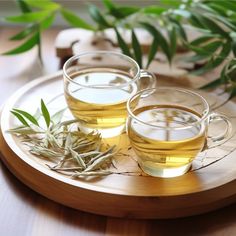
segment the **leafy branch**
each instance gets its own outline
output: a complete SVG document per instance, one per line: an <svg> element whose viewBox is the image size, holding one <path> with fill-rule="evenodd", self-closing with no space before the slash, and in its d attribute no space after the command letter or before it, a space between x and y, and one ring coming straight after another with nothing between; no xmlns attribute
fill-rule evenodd
<svg viewBox="0 0 236 236"><path fill-rule="evenodd" d="M171 64L179 46L193 52L194 55L186 60L201 68L195 69L191 72L199 75L206 73L220 66L222 67L221 76L206 87L211 88L225 85L225 91L230 92L230 98L236 94L235 87L235 74L236 38L236 0L231 0L227 1L209 0L194 1L192 0L184 1L178 0L174 1L166 0L161 0L155 5L147 6L142 8L134 6L121 5L117 4L110 0L102 0L105 10L101 11L98 7L92 4L88 4L88 13L94 23L91 25L70 10L64 8L61 4L48 0L37 1L31 0L17 0L19 6L23 14L17 16L7 17L7 21L27 24L26 28L22 31L10 38L10 40L26 40L18 47L3 54L10 55L27 51L38 44L38 51L40 56L41 32L51 26L54 20L55 14L61 14L65 21L71 26L94 31L103 31L109 28L113 29L117 38L118 44L123 53L132 57L137 61L140 66L148 68L154 59L158 50L161 50L166 57L167 61ZM135 28L141 28L147 31L152 37L152 42L147 55L143 52L141 44L136 33ZM199 32L197 38L189 42L188 39L188 34L186 29ZM122 36L122 29L130 31L131 44L129 45Z"/></svg>

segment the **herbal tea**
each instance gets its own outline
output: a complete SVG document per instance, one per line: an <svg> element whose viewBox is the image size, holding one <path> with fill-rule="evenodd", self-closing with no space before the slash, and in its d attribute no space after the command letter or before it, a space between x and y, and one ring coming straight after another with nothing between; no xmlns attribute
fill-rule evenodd
<svg viewBox="0 0 236 236"><path fill-rule="evenodd" d="M124 127L127 118L126 103L129 97L133 94L137 92L137 85L134 83L128 83L133 79L122 71L106 68L90 68L88 69L77 72L70 76L74 83L70 83L65 92L66 99L69 107L74 116L82 121L84 126L94 129L103 129L120 127Z"/></svg>
<svg viewBox="0 0 236 236"><path fill-rule="evenodd" d="M191 125L191 124L200 120L200 115L188 108L180 106L164 105L152 105L139 108L133 111L133 113L136 117L150 125L146 125L133 119L129 119L128 132L131 144L139 158L139 162L144 171L151 174L160 176L160 171L170 170L174 168L179 168L189 166L195 157L203 148L205 141L205 129L204 124L199 123L198 125L191 126L188 128L181 129L181 127L185 127Z"/></svg>

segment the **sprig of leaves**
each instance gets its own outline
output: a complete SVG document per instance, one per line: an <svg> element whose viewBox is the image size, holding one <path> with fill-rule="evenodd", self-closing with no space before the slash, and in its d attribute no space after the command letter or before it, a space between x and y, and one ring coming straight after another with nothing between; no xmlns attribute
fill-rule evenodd
<svg viewBox="0 0 236 236"><path fill-rule="evenodd" d="M161 0L155 5L147 6L142 8L134 6L120 5L115 3L111 0L102 0L106 11L101 11L95 4L88 4L88 12L94 24L89 24L72 11L64 8L61 4L49 0L42 2L31 0L16 0L22 12L22 15L5 18L11 22L27 23L26 29L11 37L11 40L25 40L20 46L5 53L5 55L10 55L25 52L38 44L38 52L40 56L41 32L51 26L57 13L60 13L67 23L72 26L94 31L103 30L110 28L114 29L117 39L118 44L123 53L136 59L139 65L148 68L152 61L153 61L158 50L162 51L166 57L169 64L171 64L179 45L189 50L194 52L193 57L186 59L199 66L203 66L193 72L196 74L203 74L225 64L231 65L232 55L236 56L236 1L226 1L210 0L195 1L191 0L185 1L177 1ZM134 28L140 28L140 27L148 31L153 39L149 49L148 55L144 54ZM200 36L189 43L185 25L200 33ZM129 45L124 39L121 32L124 28L131 31L131 44ZM147 57L147 61L144 66L144 57ZM223 75L227 70L222 69Z"/></svg>
<svg viewBox="0 0 236 236"><path fill-rule="evenodd" d="M48 109L43 100L41 102L40 117L37 112L33 115L25 111L18 109L14 109L10 112L17 118L21 125L8 131L9 132L20 137L22 141L28 146L30 153L40 157L41 158L45 158L53 162L53 165L47 165L51 170L63 173L72 177L76 177L97 176L111 174L112 172L107 168L111 165L112 157L116 154L115 146L109 147L105 147L102 143L100 134L94 132L87 134L85 134L75 127L77 120L62 121L63 115L65 109L60 110L53 115L50 115ZM41 118L43 118L45 125L41 125Z"/></svg>

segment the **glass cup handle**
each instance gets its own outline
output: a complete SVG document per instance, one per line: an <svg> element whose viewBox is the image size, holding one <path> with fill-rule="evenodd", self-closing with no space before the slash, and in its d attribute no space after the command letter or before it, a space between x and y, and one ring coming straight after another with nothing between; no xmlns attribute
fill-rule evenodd
<svg viewBox="0 0 236 236"><path fill-rule="evenodd" d="M226 123L226 127L223 133L216 136L207 136L207 148L213 148L224 143L230 139L232 135L232 124L228 118L225 115L217 113L213 113L209 115L208 125L216 121L224 121L222 122Z"/></svg>
<svg viewBox="0 0 236 236"><path fill-rule="evenodd" d="M141 68L140 73L140 79L143 80L143 78L148 78L149 80L149 81L146 87L142 89L146 89L155 88L156 86L156 77L154 73L149 72L145 70L142 70Z"/></svg>

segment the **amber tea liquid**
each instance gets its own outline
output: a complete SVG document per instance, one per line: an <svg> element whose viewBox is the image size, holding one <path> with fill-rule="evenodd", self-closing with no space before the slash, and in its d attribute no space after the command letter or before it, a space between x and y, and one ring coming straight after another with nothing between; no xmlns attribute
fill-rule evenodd
<svg viewBox="0 0 236 236"><path fill-rule="evenodd" d="M159 126L164 128L158 128L146 125L137 121L134 119L129 119L128 132L132 147L138 155L140 164L145 171L145 172L155 176L167 176L169 170L173 172L174 169L181 172L185 168L189 168L194 158L203 148L205 141L205 129L204 125L200 123L189 128L184 129L177 129L179 128L200 120L200 115L191 109L179 106L165 105L153 105L149 106L145 106L137 109L133 112L137 118L151 125ZM178 128L176 129L165 129L165 127L174 128Z"/></svg>
<svg viewBox="0 0 236 236"><path fill-rule="evenodd" d="M129 97L136 93L137 89L137 85L134 83L128 85L124 87L116 87L112 85L121 85L129 82L133 79L122 71L106 68L92 68L82 71L74 73L71 77L74 81L87 86L79 87L71 82L69 89L65 89L65 94L68 105L71 111L75 117L82 121L82 125L85 127L98 130L114 128L116 130L123 129L127 118L126 103Z"/></svg>

